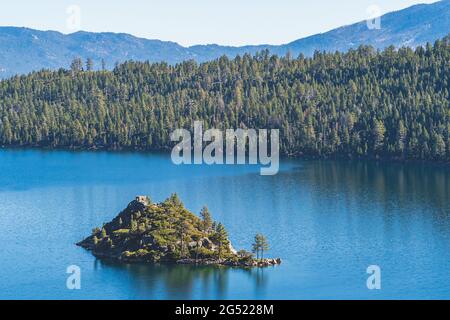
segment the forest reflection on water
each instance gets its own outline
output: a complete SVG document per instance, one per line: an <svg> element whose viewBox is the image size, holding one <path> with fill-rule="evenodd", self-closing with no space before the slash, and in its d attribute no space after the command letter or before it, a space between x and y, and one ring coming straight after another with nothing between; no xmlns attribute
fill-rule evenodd
<svg viewBox="0 0 450 320"><path fill-rule="evenodd" d="M392 162L350 161L316 161L309 164L306 171L304 166L296 166L297 175L291 175L292 179L298 178L305 181L305 177L323 191L332 194L336 194L344 192L349 199L356 196L360 196L362 192L368 192L377 202L389 206L394 199L396 205L406 207L413 202L420 201L427 205L432 205L438 212L450 214L445 209L449 207L450 187L450 172L449 167L443 164L411 163L405 166L404 164ZM317 193L318 197L323 194Z"/></svg>

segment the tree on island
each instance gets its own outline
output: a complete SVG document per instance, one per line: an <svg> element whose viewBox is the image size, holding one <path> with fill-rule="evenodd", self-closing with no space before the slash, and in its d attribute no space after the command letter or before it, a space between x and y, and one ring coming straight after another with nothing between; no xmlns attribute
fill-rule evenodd
<svg viewBox="0 0 450 320"><path fill-rule="evenodd" d="M261 234L257 234L255 237L255 241L252 246L252 251L257 254L256 255L258 260L261 255L261 259L265 258L264 257L264 251L268 251L269 249L269 245L267 240L266 237Z"/></svg>
<svg viewBox="0 0 450 320"><path fill-rule="evenodd" d="M96 227L92 229L92 235L97 235L101 232L100 228Z"/></svg>
<svg viewBox="0 0 450 320"><path fill-rule="evenodd" d="M186 235L191 232L191 227L189 223L185 220L182 220L178 222L176 228L177 228L177 232L180 238L180 256L182 257L186 256L184 254L184 249L186 241Z"/></svg>
<svg viewBox="0 0 450 320"><path fill-rule="evenodd" d="M177 193L173 193L166 201L166 203L173 206L174 207L179 208L177 207L182 207L183 205Z"/></svg>
<svg viewBox="0 0 450 320"><path fill-rule="evenodd" d="M243 261L249 262L250 263L252 262L254 258L254 254L251 252L246 251L248 250L244 250L242 249L237 252L238 257Z"/></svg>
<svg viewBox="0 0 450 320"><path fill-rule="evenodd" d="M203 232L208 233L211 231L213 225L213 221L211 217L211 215L207 207L205 206L204 206L201 211L200 213L202 220L202 228Z"/></svg>
<svg viewBox="0 0 450 320"><path fill-rule="evenodd" d="M130 226L130 230L132 233L136 233L138 230L138 224L136 220L135 219L134 215L131 216Z"/></svg>
<svg viewBox="0 0 450 320"><path fill-rule="evenodd" d="M226 230L222 223L218 223L215 232L214 238L218 246L218 257L219 261L221 260L223 251L223 247L228 245L228 235Z"/></svg>
<svg viewBox="0 0 450 320"><path fill-rule="evenodd" d="M199 251L201 247L202 243L201 242L202 235L200 234L194 234L192 237L192 239L195 243L195 259L196 263L198 261Z"/></svg>

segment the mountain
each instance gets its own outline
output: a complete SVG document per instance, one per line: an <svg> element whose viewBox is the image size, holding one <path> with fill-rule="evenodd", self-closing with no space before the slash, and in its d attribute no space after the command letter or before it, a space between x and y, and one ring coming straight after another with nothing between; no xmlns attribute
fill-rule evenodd
<svg viewBox="0 0 450 320"><path fill-rule="evenodd" d="M406 9L386 14L381 17L381 27L379 30L375 29L370 30L365 21L333 30L323 34L316 35L292 42L279 48L281 53L290 50L296 54L301 52L307 55L312 55L316 49L327 51L345 51L352 48L356 48L361 45L370 45L381 50L392 45L396 47L406 46L415 47L426 44L428 42L432 43L436 40L444 37L450 33L450 0L444 0L431 4L423 4L410 7Z"/></svg>
<svg viewBox="0 0 450 320"><path fill-rule="evenodd" d="M185 47L173 42L143 39L128 34L79 32L67 35L53 31L40 31L26 28L8 27L0 27L0 77L4 78L14 75L44 68L55 69L62 67L68 67L74 57L92 58L97 69L102 65L102 58L108 68L112 68L116 62L122 62L126 60L148 60L152 62L166 61L171 64L191 59L201 62L211 60L224 55L232 57L246 53L252 54L265 49L277 54L284 55L288 52L295 56L302 53L308 56L312 55L315 50L328 51L338 50L343 51L365 44L381 49L391 45L415 47L442 38L450 32L450 0L443 0L432 4L417 5L395 12L390 13L381 17L381 30L370 30L365 21L343 27L278 46L265 45L237 47L214 45L198 45L190 47Z"/></svg>

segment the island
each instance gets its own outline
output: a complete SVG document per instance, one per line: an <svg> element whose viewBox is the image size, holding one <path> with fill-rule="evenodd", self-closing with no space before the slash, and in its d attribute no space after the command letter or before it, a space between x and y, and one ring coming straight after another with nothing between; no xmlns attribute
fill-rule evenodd
<svg viewBox="0 0 450 320"><path fill-rule="evenodd" d="M94 256L100 259L111 259L126 263L142 262L151 263L168 263L202 265L217 265L246 268L275 266L281 264L281 259L264 258L264 252L268 250L268 244L264 236L259 234L255 236L255 242L251 252L244 250L236 251L229 240L227 232L223 224L213 221L207 207L203 208L200 214L201 218L187 210L176 194L172 194L168 199L160 203L153 203L148 196L138 196L120 213L111 222L104 224L102 228L96 228L92 230L92 234L76 244L92 252Z"/></svg>

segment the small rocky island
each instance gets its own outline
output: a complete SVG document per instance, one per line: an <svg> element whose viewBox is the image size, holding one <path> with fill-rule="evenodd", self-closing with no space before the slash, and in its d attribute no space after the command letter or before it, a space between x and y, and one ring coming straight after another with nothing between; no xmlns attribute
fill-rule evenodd
<svg viewBox="0 0 450 320"><path fill-rule="evenodd" d="M265 267L281 264L281 259L275 259L263 258L264 251L268 251L268 245L263 235L256 235L253 247L256 258L253 253L243 250L237 251L233 248L223 225L213 221L207 207L202 209L200 218L186 209L175 193L162 203L153 203L148 197L139 196L133 201L115 218L111 222L104 224L102 228L95 228L90 236L76 244L90 251L98 258L112 259L128 263L137 262L190 264L205 265L220 265L240 267Z"/></svg>

